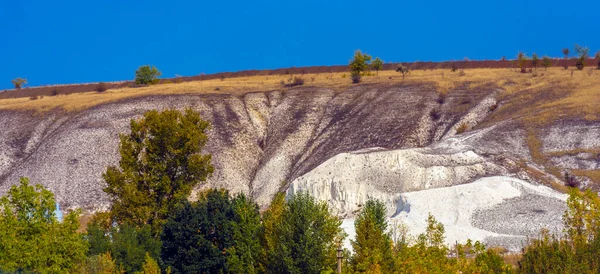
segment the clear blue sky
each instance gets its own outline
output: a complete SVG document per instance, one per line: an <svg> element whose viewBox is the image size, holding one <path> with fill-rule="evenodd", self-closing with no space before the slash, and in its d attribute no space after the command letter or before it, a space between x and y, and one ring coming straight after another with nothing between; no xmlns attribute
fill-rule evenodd
<svg viewBox="0 0 600 274"><path fill-rule="evenodd" d="M340 0L268 1L164 1L146 0L64 1L0 0L0 32L3 37L0 43L0 89L11 88L11 79L18 77L28 78L30 86L52 84L109 81L132 79L136 68L145 64L155 64L163 73L163 77L186 76L217 72L302 66L347 64L355 49L361 49L386 61L433 61L469 59L498 59L504 56L511 58L520 50L541 55L560 56L561 49L577 43L590 46L592 53L600 49L600 0L586 0L573 2L549 0L405 1L344 1Z"/></svg>

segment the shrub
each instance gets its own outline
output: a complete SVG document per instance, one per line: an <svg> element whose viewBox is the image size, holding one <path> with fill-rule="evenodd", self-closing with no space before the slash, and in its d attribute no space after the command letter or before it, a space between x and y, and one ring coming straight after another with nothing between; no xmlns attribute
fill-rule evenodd
<svg viewBox="0 0 600 274"><path fill-rule="evenodd" d="M300 77L296 76L295 76L287 79L287 83L284 83L284 86L289 87L300 86L304 84L304 79Z"/></svg>
<svg viewBox="0 0 600 274"><path fill-rule="evenodd" d="M579 188L580 184L580 183L575 176L570 175L568 172L565 172L565 176L564 174L565 180L565 185L572 188Z"/></svg>
<svg viewBox="0 0 600 274"><path fill-rule="evenodd" d="M465 74L464 70L461 69L459 73L459 76L462 77L466 76L466 72Z"/></svg>
<svg viewBox="0 0 600 274"><path fill-rule="evenodd" d="M461 134L468 130L468 124L464 122L462 123L458 126L456 130L456 134Z"/></svg>
<svg viewBox="0 0 600 274"><path fill-rule="evenodd" d="M355 84L360 83L361 79L361 76L358 72L357 74L353 74L351 75L352 83Z"/></svg>
<svg viewBox="0 0 600 274"><path fill-rule="evenodd" d="M108 90L108 89L107 85L103 82L99 82L96 88L97 93L98 92L103 92L107 90Z"/></svg>
<svg viewBox="0 0 600 274"><path fill-rule="evenodd" d="M542 65L546 71L547 69L547 68L552 66L552 62L550 58L551 57L545 56L542 59Z"/></svg>
<svg viewBox="0 0 600 274"><path fill-rule="evenodd" d="M138 68L135 73L135 81L136 85L150 85L158 83L158 77L161 76L161 72L154 66L145 65Z"/></svg>
<svg viewBox="0 0 600 274"><path fill-rule="evenodd" d="M30 97L30 100L37 100L38 98L38 96L34 95Z"/></svg>
<svg viewBox="0 0 600 274"><path fill-rule="evenodd" d="M526 64L528 60L528 58L522 51L518 53L517 58L517 65L520 70L521 73L525 73L527 72L526 68Z"/></svg>
<svg viewBox="0 0 600 274"><path fill-rule="evenodd" d="M23 85L27 84L27 79L21 78L20 77L13 79L12 82L16 90L17 89L21 89Z"/></svg>
<svg viewBox="0 0 600 274"><path fill-rule="evenodd" d="M539 62L539 58L537 54L535 53L533 53L532 57L531 61L532 59L532 64L535 69L537 69L537 66Z"/></svg>
<svg viewBox="0 0 600 274"><path fill-rule="evenodd" d="M410 71L409 70L407 67L401 64L400 63L396 69L396 72L398 72L402 74L403 80L404 80L406 75L409 74Z"/></svg>
<svg viewBox="0 0 600 274"><path fill-rule="evenodd" d="M432 120L435 121L439 120L441 117L441 113L439 109L435 109L435 108L431 110L430 113L429 113Z"/></svg>
<svg viewBox="0 0 600 274"><path fill-rule="evenodd" d="M451 73L452 72L456 72L457 70L456 64L454 63L452 63Z"/></svg>
<svg viewBox="0 0 600 274"><path fill-rule="evenodd" d="M563 69L568 69L568 63L567 65L568 57L568 56L570 52L568 48L565 48L562 50L562 54L563 52L565 62L563 67L565 68Z"/></svg>
<svg viewBox="0 0 600 274"><path fill-rule="evenodd" d="M578 57L576 62L576 66L578 70L583 70L586 64L586 60L589 56L589 48L584 46L580 46L576 44L575 44L574 48L576 53L577 53Z"/></svg>

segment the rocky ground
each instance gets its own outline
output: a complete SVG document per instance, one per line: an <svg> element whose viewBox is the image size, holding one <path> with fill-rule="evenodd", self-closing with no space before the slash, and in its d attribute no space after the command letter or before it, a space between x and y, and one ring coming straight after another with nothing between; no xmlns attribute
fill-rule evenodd
<svg viewBox="0 0 600 274"><path fill-rule="evenodd" d="M239 96L214 94L158 96L138 98L103 105L77 112L54 110L40 113L0 109L0 195L24 175L52 190L63 208L82 207L90 211L108 207L108 199L102 190L104 183L101 176L106 167L118 163L118 133L127 133L130 119L139 118L146 110L192 107L213 124L205 152L212 153L215 172L206 185L249 194L264 208L276 192L307 190L330 203L339 215L351 218L366 199L376 197L386 201L392 217L405 210L405 194L431 189L442 189L475 182L480 179L501 176L523 179L533 184L540 182L539 178L523 170L523 162L557 181L531 154L527 130L519 120L506 120L483 127L478 126L493 112L496 106L503 107L496 97L500 91L488 88L452 90L444 98L430 85L359 85L340 91L320 88L302 87L285 90L251 93ZM554 226L562 213L561 202L524 191L522 195L507 198L493 207L479 208L472 212L471 226L494 234L487 237L490 242L497 240L494 235L529 235L540 227L534 223L548 223ZM538 129L542 152L549 154L548 163L562 169L574 168L592 170L600 167L600 157L589 150L600 148L600 122L570 119L546 125ZM511 225L491 221L510 219ZM466 133L456 134L461 126L467 129ZM533 225L520 227L516 224L528 222ZM576 151L568 154L555 153L566 150Z"/></svg>

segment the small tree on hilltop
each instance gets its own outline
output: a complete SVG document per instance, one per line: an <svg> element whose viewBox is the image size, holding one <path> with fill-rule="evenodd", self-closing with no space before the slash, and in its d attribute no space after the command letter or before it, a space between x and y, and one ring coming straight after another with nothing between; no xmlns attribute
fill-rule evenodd
<svg viewBox="0 0 600 274"><path fill-rule="evenodd" d="M377 71L376 72L378 75L378 71L383 69L383 61L378 57L377 57L373 60L372 65L373 69Z"/></svg>
<svg viewBox="0 0 600 274"><path fill-rule="evenodd" d="M546 71L547 69L547 68L552 66L552 61L550 57L546 56L545 55L542 59L542 66L543 66Z"/></svg>
<svg viewBox="0 0 600 274"><path fill-rule="evenodd" d="M349 66L353 82L354 83L359 83L360 81L361 75L367 72L368 72L370 63L372 58L371 56L365 53L363 53L359 50L357 50L356 52L355 50L354 58L350 61Z"/></svg>
<svg viewBox="0 0 600 274"><path fill-rule="evenodd" d="M567 69L568 69L568 57L570 52L568 48L564 48L562 51L562 52L564 56L565 63L564 64L564 68Z"/></svg>
<svg viewBox="0 0 600 274"><path fill-rule="evenodd" d="M21 78L19 77L12 80L12 84L14 85L15 89L21 89L23 85L27 84L27 79Z"/></svg>
<svg viewBox="0 0 600 274"><path fill-rule="evenodd" d="M538 57L537 53L533 53L532 57L531 61L532 59L532 64L535 69L537 70L537 66L539 61L539 57Z"/></svg>
<svg viewBox="0 0 600 274"><path fill-rule="evenodd" d="M141 85L150 85L158 83L158 77L162 76L161 75L161 72L154 66L145 65L138 68L135 73L135 80L136 84Z"/></svg>
<svg viewBox="0 0 600 274"><path fill-rule="evenodd" d="M576 44L575 44L574 48L576 53L577 53L578 57L576 62L576 66L578 70L583 70L586 64L586 60L589 56L589 48L585 46L580 46Z"/></svg>
<svg viewBox="0 0 600 274"><path fill-rule="evenodd" d="M520 69L521 73L526 73L526 64L528 60L528 58L522 51L518 53L517 58L517 65Z"/></svg>
<svg viewBox="0 0 600 274"><path fill-rule="evenodd" d="M409 69L405 66L401 64L396 68L396 72L398 72L402 74L403 78L404 81L406 75L409 73Z"/></svg>

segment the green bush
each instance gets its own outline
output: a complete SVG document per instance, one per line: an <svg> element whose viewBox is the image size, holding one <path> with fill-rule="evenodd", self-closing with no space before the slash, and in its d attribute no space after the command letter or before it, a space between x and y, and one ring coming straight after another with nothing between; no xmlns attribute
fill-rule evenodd
<svg viewBox="0 0 600 274"><path fill-rule="evenodd" d="M159 81L158 77L162 76L161 75L161 72L154 66L145 65L138 68L135 73L135 83L138 85L150 85L158 83Z"/></svg>

